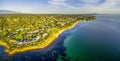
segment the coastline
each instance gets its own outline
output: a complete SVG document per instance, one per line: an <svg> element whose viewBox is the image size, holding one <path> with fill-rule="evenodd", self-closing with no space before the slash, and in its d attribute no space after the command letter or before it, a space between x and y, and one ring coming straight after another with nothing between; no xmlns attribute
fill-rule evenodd
<svg viewBox="0 0 120 61"><path fill-rule="evenodd" d="M56 37L57 39L61 33L66 30L73 28L76 24L80 22L80 20L77 20L76 22L67 27L62 29L63 30L58 29L61 30L57 32L52 34L53 35L49 35L51 36L49 37L45 40L43 41L46 41L41 43L41 45L39 42L39 44L35 46L25 47L21 49L16 49L12 51L9 51L9 47L6 43L2 42L0 42L0 45L6 48L5 49L4 51L8 53L10 55L14 55L15 53L19 53L31 50L41 49L46 47L51 44L51 43L55 41Z"/></svg>

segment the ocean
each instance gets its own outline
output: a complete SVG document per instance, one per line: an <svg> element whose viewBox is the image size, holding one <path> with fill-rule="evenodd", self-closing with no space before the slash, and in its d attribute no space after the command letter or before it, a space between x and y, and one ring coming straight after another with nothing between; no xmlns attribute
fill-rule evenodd
<svg viewBox="0 0 120 61"><path fill-rule="evenodd" d="M64 45L66 48L66 52L65 50L66 56L64 59L64 60L73 61L120 61L120 15L116 14L118 15L112 14L105 14L107 15L101 14L103 15L96 15L97 17L97 19L92 21L82 22L81 22L74 27L74 29L71 29L71 35L68 36L64 41ZM62 61L60 58L58 61Z"/></svg>

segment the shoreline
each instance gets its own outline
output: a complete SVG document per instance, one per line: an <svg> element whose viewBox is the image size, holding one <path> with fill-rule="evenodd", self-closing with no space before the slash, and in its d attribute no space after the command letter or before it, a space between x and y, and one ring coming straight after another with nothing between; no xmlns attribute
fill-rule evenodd
<svg viewBox="0 0 120 61"><path fill-rule="evenodd" d="M30 50L34 50L41 49L45 48L53 42L58 38L60 34L66 30L68 30L74 27L77 23L81 22L81 20L79 20L69 26L65 28L64 28L56 33L52 33L54 34L52 35L45 40L44 39L45 42L40 43L42 44L37 43L39 44L35 46L26 47L21 49L16 49L10 52L9 50L9 46L5 43L4 42L0 42L0 46L1 46L5 47L4 51L10 55L15 55L13 54L25 52Z"/></svg>

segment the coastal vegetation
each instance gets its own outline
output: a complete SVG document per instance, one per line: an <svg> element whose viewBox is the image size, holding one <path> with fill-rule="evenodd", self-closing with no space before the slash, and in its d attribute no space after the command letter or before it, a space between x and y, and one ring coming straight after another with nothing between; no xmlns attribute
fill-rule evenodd
<svg viewBox="0 0 120 61"><path fill-rule="evenodd" d="M65 30L69 29L75 25L77 23L81 21L87 21L96 19L96 17L92 15L39 15L35 14L37 15L29 14L1 14L0 17L0 45L5 47L5 51L9 53L10 55L14 54L18 52L21 52L34 49L40 48L44 48L54 41L59 35L61 33Z"/></svg>

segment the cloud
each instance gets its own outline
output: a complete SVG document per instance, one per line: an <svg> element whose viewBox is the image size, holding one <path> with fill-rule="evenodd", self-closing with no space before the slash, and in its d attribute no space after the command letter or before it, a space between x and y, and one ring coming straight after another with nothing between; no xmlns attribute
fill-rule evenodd
<svg viewBox="0 0 120 61"><path fill-rule="evenodd" d="M120 4L120 0L73 0L75 1L69 0L49 0L48 3L53 6L56 6L61 7L56 9L62 12L69 13L116 13L120 12L120 8L117 7L117 8L112 9L112 7L118 4ZM68 4L70 1L71 3L71 1L75 3ZM77 6L73 5L75 4L79 6ZM62 10L60 9L65 8Z"/></svg>
<svg viewBox="0 0 120 61"><path fill-rule="evenodd" d="M106 0L106 2L102 5L100 6L106 7L110 7L115 5L120 4L120 0Z"/></svg>
<svg viewBox="0 0 120 61"><path fill-rule="evenodd" d="M48 3L53 6L60 7L61 6L65 8L75 8L73 6L66 3L68 0L49 0Z"/></svg>
<svg viewBox="0 0 120 61"><path fill-rule="evenodd" d="M66 3L64 2L68 0L49 0L48 2L49 4L58 6L61 5L65 5Z"/></svg>
<svg viewBox="0 0 120 61"><path fill-rule="evenodd" d="M120 4L120 0L107 0L102 4L101 4L98 6L92 7L97 9L93 10L98 12L100 11L103 12L110 12L115 11L120 12L120 8L119 7L115 8L113 7L116 5ZM113 10L113 8L114 8L114 9Z"/></svg>
<svg viewBox="0 0 120 61"><path fill-rule="evenodd" d="M120 7L117 7L115 8L116 5L120 5L120 0L105 0L105 1L101 3L100 0L80 0L85 2L84 3L82 7L81 6L77 7L76 7L75 11L79 11L77 10L82 11L85 13L120 13ZM96 3L97 3L97 4L96 5Z"/></svg>
<svg viewBox="0 0 120 61"><path fill-rule="evenodd" d="M82 2L86 4L96 4L100 2L102 0L79 0Z"/></svg>
<svg viewBox="0 0 120 61"><path fill-rule="evenodd" d="M40 6L39 10L38 8L34 9L28 9L30 10L34 10L32 11L38 13L36 12L48 13L77 13L75 14L82 13L120 13L120 8L119 7L115 8L114 6L120 4L120 0L48 0L47 3L48 1L48 5L45 6L47 7L41 6ZM25 11L29 12L31 11L27 11L27 8L26 10L22 10Z"/></svg>
<svg viewBox="0 0 120 61"><path fill-rule="evenodd" d="M29 0L30 4L28 4L27 0L26 1L26 2L22 0L20 1L22 2L20 2L16 0L16 2L17 3L13 3L14 2L13 0L11 1L4 0L3 3L4 1L4 6L3 4L0 4L0 9L13 10L25 12L34 12L32 13L37 12L35 13L44 12L56 13L54 12L59 13L120 13L120 6L119 8L120 4L120 0L36 0L38 2L35 2L35 0L31 0L30 1ZM1 0L0 2L1 3Z"/></svg>

